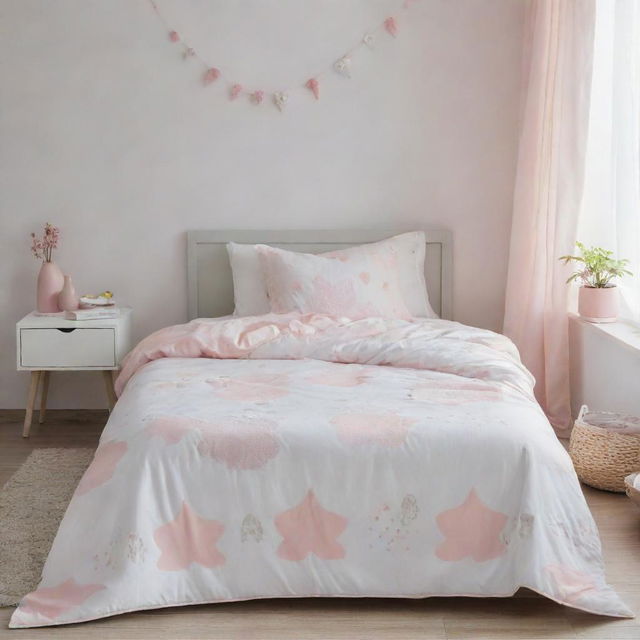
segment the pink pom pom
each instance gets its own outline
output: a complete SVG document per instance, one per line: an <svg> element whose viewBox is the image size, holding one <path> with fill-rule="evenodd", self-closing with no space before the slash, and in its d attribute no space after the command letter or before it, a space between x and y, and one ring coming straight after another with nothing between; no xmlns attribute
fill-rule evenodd
<svg viewBox="0 0 640 640"><path fill-rule="evenodd" d="M238 84L234 84L231 88L230 93L230 98L231 100L235 100L241 93L243 89L242 85Z"/></svg>
<svg viewBox="0 0 640 640"><path fill-rule="evenodd" d="M394 17L388 17L384 22L384 26L388 33L394 37L398 34L398 29L396 21Z"/></svg>
<svg viewBox="0 0 640 640"><path fill-rule="evenodd" d="M320 96L319 89L319 81L315 78L311 78L306 82L305 87L311 90L316 100L318 100Z"/></svg>
<svg viewBox="0 0 640 640"><path fill-rule="evenodd" d="M180 40L179 35L176 31L171 31L169 34L169 38L171 42L177 42Z"/></svg>
<svg viewBox="0 0 640 640"><path fill-rule="evenodd" d="M209 68L205 73L203 77L203 83L205 86L210 84L216 80L220 77L220 71L216 68Z"/></svg>
<svg viewBox="0 0 640 640"><path fill-rule="evenodd" d="M264 91L260 90L257 90L251 94L252 101L256 104L260 104L263 102L264 98Z"/></svg>

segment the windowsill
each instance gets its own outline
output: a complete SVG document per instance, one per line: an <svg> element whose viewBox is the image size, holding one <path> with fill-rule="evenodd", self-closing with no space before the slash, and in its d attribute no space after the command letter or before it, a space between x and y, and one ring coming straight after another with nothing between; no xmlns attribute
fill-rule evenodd
<svg viewBox="0 0 640 640"><path fill-rule="evenodd" d="M570 320L599 333L618 343L626 349L630 350L640 357L640 325L629 320L621 319L612 323L597 323L589 322L583 319L577 313L569 313Z"/></svg>

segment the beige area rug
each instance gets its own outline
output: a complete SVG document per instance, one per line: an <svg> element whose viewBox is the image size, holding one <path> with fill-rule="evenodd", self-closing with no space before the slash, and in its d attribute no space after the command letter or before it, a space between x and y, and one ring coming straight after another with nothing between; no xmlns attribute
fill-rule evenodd
<svg viewBox="0 0 640 640"><path fill-rule="evenodd" d="M0 491L0 606L14 605L26 594L35 589L39 583L42 569L61 520L77 484L92 458L95 450L87 448L64 449L58 448L35 449Z"/></svg>

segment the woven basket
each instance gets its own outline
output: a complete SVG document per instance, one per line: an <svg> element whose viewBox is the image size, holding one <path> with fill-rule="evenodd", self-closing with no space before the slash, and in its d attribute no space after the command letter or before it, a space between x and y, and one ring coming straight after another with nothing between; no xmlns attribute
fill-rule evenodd
<svg viewBox="0 0 640 640"><path fill-rule="evenodd" d="M617 492L625 492L624 477L640 469L640 419L613 413L597 412L590 413L585 405L581 409L571 434L569 452L578 476L582 482L595 488ZM606 423L607 427L597 425Z"/></svg>

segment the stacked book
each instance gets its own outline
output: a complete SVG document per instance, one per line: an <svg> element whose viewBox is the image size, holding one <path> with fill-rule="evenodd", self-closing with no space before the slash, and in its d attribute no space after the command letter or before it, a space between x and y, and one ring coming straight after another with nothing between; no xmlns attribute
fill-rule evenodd
<svg viewBox="0 0 640 640"><path fill-rule="evenodd" d="M89 308L82 308L72 311L65 311L65 319L72 320L95 320L110 319L119 317L119 308L114 305L110 305L108 306L97 306Z"/></svg>

